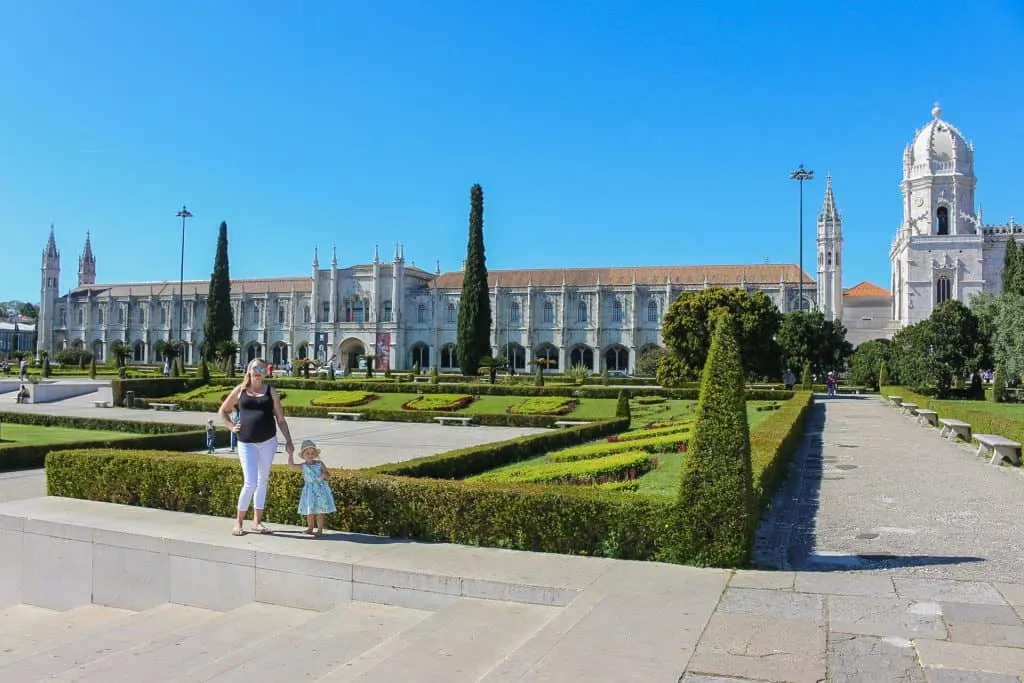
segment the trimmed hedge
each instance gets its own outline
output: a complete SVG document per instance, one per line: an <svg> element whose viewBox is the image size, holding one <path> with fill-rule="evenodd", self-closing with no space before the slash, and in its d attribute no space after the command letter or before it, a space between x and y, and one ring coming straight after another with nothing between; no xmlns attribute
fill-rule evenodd
<svg viewBox="0 0 1024 683"><path fill-rule="evenodd" d="M578 404L577 400L565 397L531 397L508 407L505 411L511 414L524 415L564 415L572 412Z"/></svg>
<svg viewBox="0 0 1024 683"><path fill-rule="evenodd" d="M801 391L792 399L784 403L751 432L751 456L754 496L762 510L768 508L775 491L786 477L790 461L800 446L804 432L804 427L809 410L813 404L813 393Z"/></svg>
<svg viewBox="0 0 1024 683"><path fill-rule="evenodd" d="M15 444L0 445L0 471L25 468L42 467L47 453L57 449L74 449L116 447L120 449L133 449L138 448L195 451L205 448L205 430L202 426L124 421L98 418L85 418L22 413L0 413L0 421L5 423L125 432L125 437L85 439L80 441L55 444ZM229 435L226 430L218 430L217 445L222 446L229 444Z"/></svg>
<svg viewBox="0 0 1024 683"><path fill-rule="evenodd" d="M323 380L308 380L291 377L275 377L267 380L268 384L280 389L305 389L323 391L336 391L340 388L365 391L376 394L391 393L420 393L424 394L455 393L474 395L529 396L559 396L581 398L617 398L620 390L613 385L552 386L512 385L477 383L406 383L393 381L349 380L342 382ZM123 391L133 390L139 398L163 398L201 385L201 380L194 378L155 378L153 379L115 380L114 396L116 405L123 405ZM661 396L672 399L697 400L699 389L692 387L665 389L654 385L629 389L632 396ZM788 400L794 393L783 390L764 389L746 391L747 400ZM211 386L235 386L240 382L229 378L216 378L211 380ZM170 383L178 383L178 391L169 391Z"/></svg>
<svg viewBox="0 0 1024 683"><path fill-rule="evenodd" d="M971 424L973 433L996 434L1020 443L1024 443L1024 406L1020 411L1021 417L1012 417L1000 414L992 409L991 403L982 400L950 399L938 399L920 394L905 387L890 386L881 388L881 396L896 395L904 396L905 401L916 403L919 407L935 410L940 418L958 419ZM1008 410L1004 408L1001 412Z"/></svg>
<svg viewBox="0 0 1024 683"><path fill-rule="evenodd" d="M533 485L498 486L478 483L411 478L335 470L329 481L339 510L327 516L329 528L385 536L523 550L644 560L656 559L662 552L663 525L672 508L671 502L592 487ZM110 450L51 451L46 460L48 494L54 495L233 518L242 477L237 462L227 459L163 452ZM270 478L266 512L267 522L284 524L305 524L295 510L302 486L302 474L278 464Z"/></svg>
<svg viewBox="0 0 1024 683"><path fill-rule="evenodd" d="M657 460L645 451L634 450L593 459L567 462L555 462L540 463L488 473L479 476L476 480L497 483L517 483L521 482L544 483L560 483L572 485L592 485L636 479L657 466Z"/></svg>
<svg viewBox="0 0 1024 683"><path fill-rule="evenodd" d="M629 451L643 451L649 453L665 453L678 451L682 445L688 443L691 435L688 431L643 439L610 441L587 444L563 450L549 454L549 460L557 463L570 462L600 458L611 454Z"/></svg>

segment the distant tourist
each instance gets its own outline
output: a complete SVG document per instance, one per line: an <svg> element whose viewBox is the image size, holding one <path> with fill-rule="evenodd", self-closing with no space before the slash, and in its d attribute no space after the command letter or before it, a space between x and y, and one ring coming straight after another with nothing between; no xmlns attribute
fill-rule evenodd
<svg viewBox="0 0 1024 683"><path fill-rule="evenodd" d="M230 432L230 452L236 452L237 444L237 433L233 428ZM237 406L231 411L230 419L233 426L239 422L239 414Z"/></svg>
<svg viewBox="0 0 1024 683"><path fill-rule="evenodd" d="M794 373L788 367L783 374L783 382L787 391L793 390L796 380Z"/></svg>
<svg viewBox="0 0 1024 683"><path fill-rule="evenodd" d="M278 394L264 382L268 364L262 359L257 357L248 364L243 383L232 390L222 404L219 413L226 426L237 434L239 457L243 473L244 482L238 499L236 523L232 533L237 536L244 535L243 524L251 502L254 508L253 531L260 533L270 533L270 529L262 522L269 481L269 476L277 445L277 428L285 435L285 449L290 457L294 452L294 447ZM231 411L238 408L238 423L231 421Z"/></svg>
<svg viewBox="0 0 1024 683"><path fill-rule="evenodd" d="M836 396L837 384L837 380L834 373L830 371L827 376L826 381L827 394L828 398L833 398Z"/></svg>
<svg viewBox="0 0 1024 683"><path fill-rule="evenodd" d="M208 454L213 454L216 436L216 430L214 424L213 419L209 419L206 426L206 445Z"/></svg>
<svg viewBox="0 0 1024 683"><path fill-rule="evenodd" d="M163 376L165 377L169 377L170 375L170 362L166 360L163 366Z"/></svg>
<svg viewBox="0 0 1024 683"><path fill-rule="evenodd" d="M26 386L23 383L16 395L16 403L19 404L27 403L29 397L29 393Z"/></svg>
<svg viewBox="0 0 1024 683"><path fill-rule="evenodd" d="M336 507L332 492L328 483L329 475L328 467L319 459L320 451L312 440L302 440L299 453L304 462L300 464L294 461L293 453L289 452L288 463L290 467L302 471L304 483L298 506L298 514L306 516L307 522L306 535L323 536L325 524L325 514L336 512Z"/></svg>
<svg viewBox="0 0 1024 683"><path fill-rule="evenodd" d="M19 376L22 381L26 381L28 378L28 363L27 359L23 357L20 361L19 366Z"/></svg>

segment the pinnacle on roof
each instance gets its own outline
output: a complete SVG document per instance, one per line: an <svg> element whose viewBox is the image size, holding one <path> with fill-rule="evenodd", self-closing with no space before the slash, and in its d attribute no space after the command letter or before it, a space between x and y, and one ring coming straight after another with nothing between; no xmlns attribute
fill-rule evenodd
<svg viewBox="0 0 1024 683"><path fill-rule="evenodd" d="M839 216L834 197L831 180L831 174L826 174L826 186L823 207L820 216L822 218L836 220Z"/></svg>
<svg viewBox="0 0 1024 683"><path fill-rule="evenodd" d="M318 247L316 244L314 247L313 265L314 268L318 268L319 264L318 257Z"/></svg>
<svg viewBox="0 0 1024 683"><path fill-rule="evenodd" d="M45 253L45 257L55 258L59 256L55 241L54 224L51 223L49 235Z"/></svg>
<svg viewBox="0 0 1024 683"><path fill-rule="evenodd" d="M91 246L91 239L90 232L87 231L85 243L81 259L84 263L94 262L95 260Z"/></svg>

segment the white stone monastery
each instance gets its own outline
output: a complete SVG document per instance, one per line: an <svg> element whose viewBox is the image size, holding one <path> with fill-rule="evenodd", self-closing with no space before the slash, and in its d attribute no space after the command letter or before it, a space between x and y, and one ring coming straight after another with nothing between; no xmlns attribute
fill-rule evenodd
<svg viewBox="0 0 1024 683"><path fill-rule="evenodd" d="M782 311L816 309L846 325L851 343L889 336L900 327L927 318L936 304L953 297L966 303L974 292L999 291L1004 247L1009 234L1023 232L1017 225L985 226L974 204L973 146L934 107L932 120L921 129L904 153L903 220L891 249L892 290L866 282L842 289L842 223L829 177L817 223L817 282L791 264L494 270L489 273L494 323L492 334L493 354L509 358L518 370L526 370L533 359L547 359L552 371L581 364L595 371L632 371L644 350L661 345L660 327L666 308L680 293L715 286L764 291ZM406 263L402 247L397 245L391 261L382 260L376 247L370 263L340 266L334 252L328 268L322 268L315 248L309 276L231 281L236 340L243 360L261 356L278 365L295 358L309 358L354 368L362 355L373 354L377 369L439 366L443 370L458 368L456 329L462 272L425 271ZM96 283L96 262L88 234L78 263L77 286L61 292L60 255L52 226L43 254L38 351L84 347L102 362L117 341L132 347L134 363L160 363L157 341L182 338L186 363L196 362L203 335L208 281L186 281L180 293L178 281L101 284ZM799 301L799 278L803 279L804 300Z"/></svg>

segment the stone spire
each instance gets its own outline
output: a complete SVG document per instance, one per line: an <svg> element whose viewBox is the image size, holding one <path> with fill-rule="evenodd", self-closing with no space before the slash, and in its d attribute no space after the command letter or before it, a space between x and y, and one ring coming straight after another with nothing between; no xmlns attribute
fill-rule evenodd
<svg viewBox="0 0 1024 683"><path fill-rule="evenodd" d="M314 245L314 253L312 265L313 269L316 270L319 268L318 253L318 246Z"/></svg>
<svg viewBox="0 0 1024 683"><path fill-rule="evenodd" d="M832 188L831 175L827 173L826 178L826 186L823 207L820 215L822 219L836 221L839 217Z"/></svg>
<svg viewBox="0 0 1024 683"><path fill-rule="evenodd" d="M49 259L55 259L59 257L59 253L57 249L55 241L54 224L51 223L47 245L44 254L44 258Z"/></svg>
<svg viewBox="0 0 1024 683"><path fill-rule="evenodd" d="M95 260L91 245L91 237L89 232L87 232L84 248L79 260L78 275L78 287L95 284L96 272Z"/></svg>

